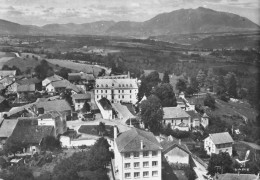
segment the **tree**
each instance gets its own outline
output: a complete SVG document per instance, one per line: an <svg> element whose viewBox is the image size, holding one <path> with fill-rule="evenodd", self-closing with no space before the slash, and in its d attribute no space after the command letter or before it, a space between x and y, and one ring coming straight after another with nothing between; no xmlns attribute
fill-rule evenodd
<svg viewBox="0 0 260 180"><path fill-rule="evenodd" d="M223 76L219 76L217 81L216 92L217 95L221 95L225 93L226 91L226 87L225 83L224 78Z"/></svg>
<svg viewBox="0 0 260 180"><path fill-rule="evenodd" d="M161 126L161 122L163 118L163 111L162 106L158 97L154 95L150 95L147 100L144 100L141 104L141 118L146 127L150 129L153 133L157 133L160 132Z"/></svg>
<svg viewBox="0 0 260 180"><path fill-rule="evenodd" d="M22 152L24 147L26 146L23 143L14 141L11 136L9 139L8 138L4 146L4 151L6 154L11 153L15 156L16 153L18 152Z"/></svg>
<svg viewBox="0 0 260 180"><path fill-rule="evenodd" d="M64 67L57 72L55 73L58 75L64 78L64 79L68 79L68 73L71 73L72 72L71 69L65 68Z"/></svg>
<svg viewBox="0 0 260 180"><path fill-rule="evenodd" d="M91 107L87 101L86 101L83 106L81 110L81 113L86 113L90 111L91 109Z"/></svg>
<svg viewBox="0 0 260 180"><path fill-rule="evenodd" d="M211 109L215 109L215 98L213 97L209 94L207 94L205 99L204 100L204 105L210 107Z"/></svg>
<svg viewBox="0 0 260 180"><path fill-rule="evenodd" d="M45 79L45 78L53 75L54 73L53 69L46 60L41 60L40 64L37 66L36 66L34 70L36 75L39 79Z"/></svg>
<svg viewBox="0 0 260 180"><path fill-rule="evenodd" d="M186 92L185 90L186 95L193 95L194 93L198 93L199 91L199 85L196 79L197 78L192 77L190 81L190 85L186 88Z"/></svg>
<svg viewBox="0 0 260 180"><path fill-rule="evenodd" d="M174 91L173 93L173 88L170 84L166 83L159 85L155 87L152 91L152 94L156 95L160 100L161 101L161 105L164 107L176 107L177 105L177 101L175 95Z"/></svg>
<svg viewBox="0 0 260 180"><path fill-rule="evenodd" d="M227 88L227 92L229 95L230 96L234 98L237 98L237 79L235 74L233 73L228 73L225 77L225 83Z"/></svg>
<svg viewBox="0 0 260 180"><path fill-rule="evenodd" d="M97 129L98 129L98 133L99 135L104 136L104 135L106 132L106 128L105 123L101 122L100 122Z"/></svg>
<svg viewBox="0 0 260 180"><path fill-rule="evenodd" d="M33 175L32 170L27 167L23 166L15 166L11 167L9 171L11 172L7 173L0 174L1 178L5 179L6 180L34 180L34 176Z"/></svg>
<svg viewBox="0 0 260 180"><path fill-rule="evenodd" d="M199 87L203 87L205 82L205 78L206 76L203 70L199 70L198 74L197 75L196 79L199 85Z"/></svg>
<svg viewBox="0 0 260 180"><path fill-rule="evenodd" d="M169 75L168 71L165 71L164 74L163 79L163 83L169 83L170 82Z"/></svg>
<svg viewBox="0 0 260 180"><path fill-rule="evenodd" d="M181 92L185 92L187 87L186 82L184 79L178 79L178 82L176 84L176 89L180 90L178 91Z"/></svg>
<svg viewBox="0 0 260 180"><path fill-rule="evenodd" d="M60 149L61 147L61 145L59 139L54 138L56 137L50 136L46 136L46 138L45 136L41 142L40 147L41 145L41 150L45 150L44 151L48 150L52 151L56 149Z"/></svg>
<svg viewBox="0 0 260 180"><path fill-rule="evenodd" d="M222 152L219 154L212 154L210 160L209 159L208 170L208 174L212 176L213 176L218 172L223 174L227 173L231 173L233 172L232 165L232 160L230 156L227 152ZM218 167L220 168L218 171Z"/></svg>
<svg viewBox="0 0 260 180"><path fill-rule="evenodd" d="M213 90L213 87L215 79L214 75L213 70L212 68L209 68L207 74L207 76L205 80L205 86L211 90Z"/></svg>
<svg viewBox="0 0 260 180"><path fill-rule="evenodd" d="M101 70L98 74L98 76L104 76L106 71L104 70L106 69L101 69Z"/></svg>

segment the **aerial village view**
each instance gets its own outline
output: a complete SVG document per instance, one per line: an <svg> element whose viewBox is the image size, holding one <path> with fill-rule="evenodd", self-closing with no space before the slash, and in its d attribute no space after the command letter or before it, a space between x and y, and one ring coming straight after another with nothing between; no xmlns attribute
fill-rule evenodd
<svg viewBox="0 0 260 180"><path fill-rule="evenodd" d="M259 180L260 166L259 64L260 60L260 9L258 0L113 0L77 0L73 1L53 0L0 0L0 180Z"/></svg>

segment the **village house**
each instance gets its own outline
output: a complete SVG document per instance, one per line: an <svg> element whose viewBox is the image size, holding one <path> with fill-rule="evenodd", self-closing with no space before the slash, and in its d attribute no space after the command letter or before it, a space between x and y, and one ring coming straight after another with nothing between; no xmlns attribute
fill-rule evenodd
<svg viewBox="0 0 260 180"><path fill-rule="evenodd" d="M74 106L74 110L76 111L81 110L86 102L90 102L91 100L91 94L89 93L85 93L87 94L73 94L72 97L72 101Z"/></svg>
<svg viewBox="0 0 260 180"><path fill-rule="evenodd" d="M122 133L117 137L117 131L113 131L115 132L114 150L115 158L113 162L114 169L114 173L117 179L123 180L126 179L137 179L162 180L162 165L161 158L162 148L160 144L152 133L147 131L140 130L140 129L133 128Z"/></svg>
<svg viewBox="0 0 260 180"><path fill-rule="evenodd" d="M64 79L64 80L55 81L51 82L48 84L47 84L45 89L46 91L47 92L51 94L64 92L65 90L69 90L73 93L72 94L80 93L81 91L76 85L72 84L67 80Z"/></svg>
<svg viewBox="0 0 260 180"><path fill-rule="evenodd" d="M54 127L52 126L40 126L39 127L37 118L18 118L18 121L10 137L9 136L9 140L15 143L21 144L25 147L24 148L23 152L33 154L37 152L40 152L40 144L43 138L47 137L48 136L54 136Z"/></svg>
<svg viewBox="0 0 260 180"><path fill-rule="evenodd" d="M173 129L178 129L182 131L189 131L191 127L191 119L189 114L179 107L164 107L163 110L164 114L163 118L162 123L164 126L168 126L169 123L171 127Z"/></svg>
<svg viewBox="0 0 260 180"><path fill-rule="evenodd" d="M210 155L213 154L211 153L218 154L222 152L226 152L229 153L230 157L232 154L232 146L233 142L234 142L232 138L228 132L221 132L223 133L219 133L209 134L209 135L204 141L204 148L209 156Z"/></svg>
<svg viewBox="0 0 260 180"><path fill-rule="evenodd" d="M55 137L62 134L67 131L67 124L66 120L60 112L56 111L51 111L46 113L42 115L41 115L37 118L38 120L38 125L41 126L53 126L54 128L54 133Z"/></svg>
<svg viewBox="0 0 260 180"><path fill-rule="evenodd" d="M1 122L0 131L0 150L2 147L2 145L4 145L6 141L11 135L14 129L15 128L18 121L17 119L4 119L2 123Z"/></svg>
<svg viewBox="0 0 260 180"><path fill-rule="evenodd" d="M190 111L186 111L186 113L188 113L190 115L191 119L191 126L192 128L196 128L200 127L201 121L201 117L199 113L194 110Z"/></svg>
<svg viewBox="0 0 260 180"><path fill-rule="evenodd" d="M106 98L113 103L116 102L126 102L135 104L137 101L138 87L137 83L137 79L133 79L127 78L129 79L96 79L95 92L95 100L97 101L103 98L103 97Z"/></svg>
<svg viewBox="0 0 260 180"><path fill-rule="evenodd" d="M5 77L1 79L0 78L0 83L1 89L5 89L6 87L7 93L13 94L11 93L16 93L17 91L17 83L14 81L16 80L15 77Z"/></svg>
<svg viewBox="0 0 260 180"><path fill-rule="evenodd" d="M42 85L45 89L47 85L52 82L63 80L64 78L61 77L55 74L54 75L46 78L42 81Z"/></svg>
<svg viewBox="0 0 260 180"><path fill-rule="evenodd" d="M0 123L2 118L3 118L4 114L6 114L10 109L9 103L8 102L4 97L0 96Z"/></svg>
<svg viewBox="0 0 260 180"><path fill-rule="evenodd" d="M96 102L96 104L98 107L101 113L103 119L113 119L113 112L111 103L108 99L104 98L101 99Z"/></svg>
<svg viewBox="0 0 260 180"><path fill-rule="evenodd" d="M26 96L34 94L36 89L35 88L35 84L25 84L21 85L18 85L17 90L17 98L19 99L24 96L26 97Z"/></svg>
<svg viewBox="0 0 260 180"><path fill-rule="evenodd" d="M178 168L190 166L190 152L188 148L185 144L182 144L180 138L179 140L171 136L167 137L163 142L162 140L161 144L163 148L162 153L165 161L167 161L170 165L175 166Z"/></svg>
<svg viewBox="0 0 260 180"><path fill-rule="evenodd" d="M93 88L95 83L95 78L93 74L89 74L82 72L78 72L80 73L68 73L68 80L73 84L74 84L78 87L85 90L85 91L91 89L89 88ZM87 86L87 90L86 88Z"/></svg>

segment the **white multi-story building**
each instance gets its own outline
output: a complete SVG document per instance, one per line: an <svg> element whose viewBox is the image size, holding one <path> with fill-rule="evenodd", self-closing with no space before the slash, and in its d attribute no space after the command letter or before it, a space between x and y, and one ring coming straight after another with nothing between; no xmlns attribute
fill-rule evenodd
<svg viewBox="0 0 260 180"><path fill-rule="evenodd" d="M116 102L129 102L134 104L138 101L137 98L138 90L137 79L123 78L125 79L105 79L99 78L101 79L96 79L95 92L95 100L97 101L103 98L103 97L107 99L113 103Z"/></svg>
<svg viewBox="0 0 260 180"><path fill-rule="evenodd" d="M162 148L160 144L152 133L138 129L133 128L121 134L115 139L114 144L115 161L114 166L117 178L121 180L126 180L137 179L144 180L142 179L157 180L162 180L162 167L161 156Z"/></svg>
<svg viewBox="0 0 260 180"><path fill-rule="evenodd" d="M209 134L209 138L208 136L204 141L204 148L209 156L210 155L213 154L211 153L218 154L222 152L228 152L230 156L231 154L232 156L232 146L233 142L234 142L232 138L228 132L221 132L223 133L219 133Z"/></svg>

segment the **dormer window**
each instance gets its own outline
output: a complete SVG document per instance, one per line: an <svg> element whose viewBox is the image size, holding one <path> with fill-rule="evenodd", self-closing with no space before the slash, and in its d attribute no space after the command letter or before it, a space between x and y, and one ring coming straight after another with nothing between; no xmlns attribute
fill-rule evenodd
<svg viewBox="0 0 260 180"><path fill-rule="evenodd" d="M121 86L124 87L124 84Z"/></svg>
<svg viewBox="0 0 260 180"><path fill-rule="evenodd" d="M126 84L126 87L128 87L128 84Z"/></svg>
<svg viewBox="0 0 260 180"><path fill-rule="evenodd" d="M121 84L119 84L119 87L121 87Z"/></svg>
<svg viewBox="0 0 260 180"><path fill-rule="evenodd" d="M132 84L130 84L130 87L132 87Z"/></svg>
<svg viewBox="0 0 260 180"><path fill-rule="evenodd" d="M97 87L99 87L98 83L96 86Z"/></svg>
<svg viewBox="0 0 260 180"><path fill-rule="evenodd" d="M114 86L114 83L112 83L112 86Z"/></svg>
<svg viewBox="0 0 260 180"><path fill-rule="evenodd" d="M108 87L107 83L106 86L107 87Z"/></svg>
<svg viewBox="0 0 260 180"><path fill-rule="evenodd" d="M100 86L103 87L103 84Z"/></svg>

